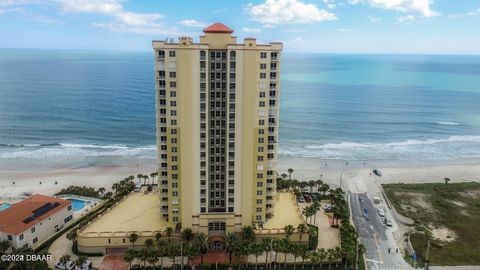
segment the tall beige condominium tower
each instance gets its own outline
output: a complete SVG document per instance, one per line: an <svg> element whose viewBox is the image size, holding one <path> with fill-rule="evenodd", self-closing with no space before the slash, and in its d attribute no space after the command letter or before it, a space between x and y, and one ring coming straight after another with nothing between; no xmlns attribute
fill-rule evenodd
<svg viewBox="0 0 480 270"><path fill-rule="evenodd" d="M226 232L237 231L243 226L252 225L259 226L271 216L274 207L279 113L280 59L281 43L257 44L256 38L247 38L239 44L231 29L220 23L216 23L204 29L199 43L194 43L190 37L180 37L178 41L153 41L155 60L156 116L158 157L159 165L159 185L161 200L160 210L166 220L174 226L189 227L195 231L221 235Z"/></svg>

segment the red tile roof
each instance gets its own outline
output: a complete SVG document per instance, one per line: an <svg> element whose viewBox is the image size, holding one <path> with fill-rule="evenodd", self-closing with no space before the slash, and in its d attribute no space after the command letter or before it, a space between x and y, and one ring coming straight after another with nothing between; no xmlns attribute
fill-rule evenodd
<svg viewBox="0 0 480 270"><path fill-rule="evenodd" d="M230 33L230 34L234 32L233 30L221 23L215 23L209 26L204 29L203 30L204 33Z"/></svg>
<svg viewBox="0 0 480 270"><path fill-rule="evenodd" d="M70 201L54 197L37 194L33 195L33 196L13 205L9 208L1 212L0 213L0 231L10 234L17 235L23 232L34 225L54 214L71 204ZM42 214L38 215L31 221L27 223L23 222L26 219L34 215L33 211L43 206L48 203L59 203L58 206Z"/></svg>

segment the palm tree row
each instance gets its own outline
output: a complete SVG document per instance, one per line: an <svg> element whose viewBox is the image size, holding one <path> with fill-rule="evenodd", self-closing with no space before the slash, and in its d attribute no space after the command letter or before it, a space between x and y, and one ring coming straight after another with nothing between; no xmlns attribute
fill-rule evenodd
<svg viewBox="0 0 480 270"><path fill-rule="evenodd" d="M287 174L282 174L281 178L277 178L277 190L291 190L296 191L300 194L302 190L303 190L308 187L310 192L310 193L317 192L321 192L323 196L327 194L325 193L331 188L328 184L323 182L322 180L318 180L300 181L296 179L292 179L288 178L287 180Z"/></svg>
<svg viewBox="0 0 480 270"><path fill-rule="evenodd" d="M122 180L117 183L115 183L112 185L112 189L114 192L115 197L120 198L125 196L129 193L134 190L135 184L132 182L134 178L134 176L130 176Z"/></svg>
<svg viewBox="0 0 480 270"><path fill-rule="evenodd" d="M309 260L312 268L314 270L315 266L329 263L329 268L335 263L338 269L338 265L344 258L345 262L345 269L354 262L355 255L355 249L343 240L345 233L357 233L348 229L342 231L342 248L329 249L309 250L305 244L291 242L290 238L296 230L299 234L300 241L302 239L302 235L308 231L307 226L301 224L296 229L290 225L285 227L285 238L263 238L257 242L253 228L249 226L243 228L239 234L231 233L227 234L225 244L225 251L229 256L229 264L231 264L233 256L240 258L239 267L248 262L249 256L255 256L255 269L258 269L258 261L259 257L265 254L265 268L270 262L279 266L286 267L288 254L293 255L293 267L295 270L297 261L301 260L302 270L305 265L305 261ZM200 265L204 262L204 255L209 251L209 245L207 236L203 233L195 235L191 229L187 228L181 232L179 241L172 241L172 235L173 229L169 228L163 233L157 233L154 240L148 238L145 242L145 246L140 249L135 249L135 242L138 241L138 235L131 233L128 240L132 243L132 247L124 254L124 260L131 265L133 261L138 260L144 268L148 265L155 267L159 265L161 270L164 266L164 258L170 258L172 262L172 267L175 269L176 259L187 258L187 264L198 256L201 256ZM167 239L162 238L164 235Z"/></svg>
<svg viewBox="0 0 480 270"><path fill-rule="evenodd" d="M149 174L151 175L137 174L137 177L140 182L141 181L143 180L143 185L150 184L146 182L150 179L152 179L151 185L152 184L155 184L155 177L159 176L158 175L158 172L153 172Z"/></svg>
<svg viewBox="0 0 480 270"><path fill-rule="evenodd" d="M135 233L129 234L129 242L132 243L132 248L128 249L124 256L124 260L130 264L136 259L142 262L143 267L146 267L147 263L152 266L155 267L157 263L160 263L160 268L163 269L163 262L164 258L169 258L173 261L172 266L174 269L177 256L187 257L187 263L199 255L201 256L201 262L203 265L203 257L208 251L209 246L207 236L203 233L195 235L191 229L187 228L182 231L180 235L180 242L176 241L172 241L173 230L170 226L162 233L158 232L155 236L155 241L152 239L145 240L145 247L138 250L134 249L139 236ZM161 238L166 236L167 240Z"/></svg>

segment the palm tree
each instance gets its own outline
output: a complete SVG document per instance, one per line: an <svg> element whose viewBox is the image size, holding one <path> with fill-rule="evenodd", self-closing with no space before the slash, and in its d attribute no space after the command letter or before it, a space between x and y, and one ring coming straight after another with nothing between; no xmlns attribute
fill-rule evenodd
<svg viewBox="0 0 480 270"><path fill-rule="evenodd" d="M155 239L157 243L159 242L162 236L161 232L157 232L155 235Z"/></svg>
<svg viewBox="0 0 480 270"><path fill-rule="evenodd" d="M284 228L285 232L285 236L287 240L290 240L291 235L293 235L294 231L294 227L291 225L286 225Z"/></svg>
<svg viewBox="0 0 480 270"><path fill-rule="evenodd" d="M301 242L302 240L303 233L304 235L307 231L307 228L305 224L302 223L298 225L297 227L297 231L299 234L299 238Z"/></svg>
<svg viewBox="0 0 480 270"><path fill-rule="evenodd" d="M320 263L321 262L320 257L318 251L313 251L309 253L308 254L308 258L310 259L311 265L311 270L314 270L314 267L315 265Z"/></svg>
<svg viewBox="0 0 480 270"><path fill-rule="evenodd" d="M163 258L169 255L168 250L168 245L166 241L159 239L157 242L157 254L160 258L160 266L162 270L163 268Z"/></svg>
<svg viewBox="0 0 480 270"><path fill-rule="evenodd" d="M189 246L191 243L194 239L194 235L192 229L188 228L186 228L182 231L181 235L182 241L185 241Z"/></svg>
<svg viewBox="0 0 480 270"><path fill-rule="evenodd" d="M251 251L255 257L255 270L257 269L258 263L258 257L263 254L264 250L263 246L261 244L253 243L251 247Z"/></svg>
<svg viewBox="0 0 480 270"><path fill-rule="evenodd" d="M308 206L304 208L302 212L302 213L305 217L307 221L310 217L311 217L313 213L312 214L311 208L312 207Z"/></svg>
<svg viewBox="0 0 480 270"><path fill-rule="evenodd" d="M169 243L171 241L171 237L173 233L173 228L169 227L167 227L166 230L166 234L168 238Z"/></svg>
<svg viewBox="0 0 480 270"><path fill-rule="evenodd" d="M59 260L61 264L61 265L65 266L68 261L70 261L71 258L70 255L66 254L62 256L61 256L60 260Z"/></svg>
<svg viewBox="0 0 480 270"><path fill-rule="evenodd" d="M319 202L318 201L314 201L312 205L312 210L314 221L314 225L316 225L316 216L318 212L319 211L321 206Z"/></svg>
<svg viewBox="0 0 480 270"><path fill-rule="evenodd" d="M84 256L80 256L75 262L76 266L80 267L81 268L82 268L84 263L87 261L88 257Z"/></svg>
<svg viewBox="0 0 480 270"><path fill-rule="evenodd" d="M265 267L266 269L268 264L269 258L269 256L271 256L271 252L273 242L272 238L268 237L264 238L262 238L262 245L263 249L265 252L265 258L266 256L265 263ZM271 257L270 259L271 262Z"/></svg>
<svg viewBox="0 0 480 270"><path fill-rule="evenodd" d="M156 172L152 172L151 174L150 172L150 177L152 180L152 184L154 184L154 181L157 174Z"/></svg>
<svg viewBox="0 0 480 270"><path fill-rule="evenodd" d="M333 249L333 253L336 261L336 268L338 268L339 260L341 261L342 255L342 249L338 246Z"/></svg>
<svg viewBox="0 0 480 270"><path fill-rule="evenodd" d="M310 189L310 193L313 193L313 187L315 187L316 183L316 181L314 180L309 180L307 184L308 185Z"/></svg>
<svg viewBox="0 0 480 270"><path fill-rule="evenodd" d="M335 252L334 249L328 249L326 253L326 257L328 261L329 265L329 270L331 269L331 265L333 260L334 260L335 256Z"/></svg>
<svg viewBox="0 0 480 270"><path fill-rule="evenodd" d="M131 267L132 262L136 259L137 253L134 249L131 249L129 248L124 255L124 262L125 260L128 264L129 262L129 270Z"/></svg>
<svg viewBox="0 0 480 270"><path fill-rule="evenodd" d="M255 233L252 227L250 226L246 226L241 229L241 236L242 240L244 240L251 243L255 241Z"/></svg>
<svg viewBox="0 0 480 270"><path fill-rule="evenodd" d="M231 265L232 257L232 255L234 251L236 246L237 238L234 233L229 233L226 235L225 244L225 251L228 252L229 256L229 265Z"/></svg>
<svg viewBox="0 0 480 270"><path fill-rule="evenodd" d="M150 250L152 248L153 244L153 240L152 239L148 239L146 240L145 241L145 245L148 250Z"/></svg>
<svg viewBox="0 0 480 270"><path fill-rule="evenodd" d="M281 177L284 181L288 176L286 173L282 173L281 176Z"/></svg>
<svg viewBox="0 0 480 270"><path fill-rule="evenodd" d="M146 261L153 266L153 269L155 269L155 265L158 260L157 253L155 250L150 250L149 249L148 254Z"/></svg>
<svg viewBox="0 0 480 270"><path fill-rule="evenodd" d="M137 174L137 178L139 179L140 183L143 178L143 174Z"/></svg>
<svg viewBox="0 0 480 270"><path fill-rule="evenodd" d="M144 183L145 186L147 182L147 181L149 178L149 176L147 175L143 175Z"/></svg>
<svg viewBox="0 0 480 270"><path fill-rule="evenodd" d="M148 253L150 253L148 249L144 248L143 248L139 250L137 254L138 254L139 259L143 262L143 267L146 268L146 264L150 254Z"/></svg>
<svg viewBox="0 0 480 270"><path fill-rule="evenodd" d="M287 255L289 253L292 251L292 244L286 239L282 239L281 241L281 245L282 253L284 253L284 267L286 267Z"/></svg>
<svg viewBox="0 0 480 270"><path fill-rule="evenodd" d="M326 183L324 183L320 186L319 191L321 191L323 196L325 196L326 192L330 189L329 185Z"/></svg>
<svg viewBox="0 0 480 270"><path fill-rule="evenodd" d="M134 246L136 241L138 240L138 234L134 233L131 233L129 236L129 242L132 243L132 248L136 247Z"/></svg>
<svg viewBox="0 0 480 270"><path fill-rule="evenodd" d="M76 241L77 237L77 233L76 229L73 229L67 233L66 236L66 237L68 240L73 242L73 247L75 247L76 249L77 243Z"/></svg>
<svg viewBox="0 0 480 270"><path fill-rule="evenodd" d="M195 240L194 245L198 251L201 256L201 265L203 264L204 260L204 255L208 253L209 246L208 241L208 237L202 232L198 234Z"/></svg>
<svg viewBox="0 0 480 270"><path fill-rule="evenodd" d="M10 248L11 244L9 241L5 240L1 240L0 243L0 253L6 253L6 251Z"/></svg>
<svg viewBox="0 0 480 270"><path fill-rule="evenodd" d="M302 259L302 269L304 269L305 263L305 259L309 258L310 254L310 253L305 245L299 245L299 248L298 246L300 256Z"/></svg>
<svg viewBox="0 0 480 270"><path fill-rule="evenodd" d="M327 257L327 253L325 249L324 248L320 248L322 249L319 249L317 254L320 264L320 268L322 268L322 262L325 261L326 257Z"/></svg>
<svg viewBox="0 0 480 270"><path fill-rule="evenodd" d="M292 168L289 168L288 171L289 177L288 175L289 179L290 180L291 180L291 176L294 171Z"/></svg>
<svg viewBox="0 0 480 270"><path fill-rule="evenodd" d="M100 187L98 190L99 194L103 197L104 194L106 190L104 187Z"/></svg>
<svg viewBox="0 0 480 270"><path fill-rule="evenodd" d="M313 239L317 237L318 237L318 231L317 227L313 226L310 226L308 229L309 241L311 244L312 240L310 239ZM316 249L316 245L315 247L309 247L312 249Z"/></svg>
<svg viewBox="0 0 480 270"><path fill-rule="evenodd" d="M293 266L293 270L297 269L296 268L296 261L297 257L301 256L301 251L300 249L301 245L291 244L291 252L293 252L294 257Z"/></svg>
<svg viewBox="0 0 480 270"><path fill-rule="evenodd" d="M199 251L196 247L190 246L186 246L186 248L184 250L184 256L187 256L187 265L190 265L191 261L197 257L199 253Z"/></svg>
<svg viewBox="0 0 480 270"><path fill-rule="evenodd" d="M448 183L450 180L450 178L446 177L444 178L445 184L449 184Z"/></svg>
<svg viewBox="0 0 480 270"><path fill-rule="evenodd" d="M274 261L275 265L277 263L277 259L278 253L282 251L282 240L280 239L274 239L272 243L272 249L273 249L275 253Z"/></svg>
<svg viewBox="0 0 480 270"><path fill-rule="evenodd" d="M172 258L172 269L175 269L175 259L178 254L179 254L180 248L178 245L170 245L168 251L169 257Z"/></svg>

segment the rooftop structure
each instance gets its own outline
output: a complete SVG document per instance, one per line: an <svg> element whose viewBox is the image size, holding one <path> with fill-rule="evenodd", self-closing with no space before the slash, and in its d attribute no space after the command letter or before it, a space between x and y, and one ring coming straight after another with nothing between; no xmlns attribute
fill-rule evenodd
<svg viewBox="0 0 480 270"><path fill-rule="evenodd" d="M56 213L65 207L71 205L70 201L54 197L36 194L20 202L1 212L0 213L0 231L7 233L16 235L22 232L38 223Z"/></svg>
<svg viewBox="0 0 480 270"><path fill-rule="evenodd" d="M63 199L37 194L13 205L9 208L0 212L0 240L5 240L10 242L11 246L18 248L21 247L31 247L39 244L48 239L63 227L67 223L71 221L73 217L71 202Z"/></svg>
<svg viewBox="0 0 480 270"><path fill-rule="evenodd" d="M203 30L204 33L226 33L230 34L234 32L233 30L221 23L214 23Z"/></svg>

